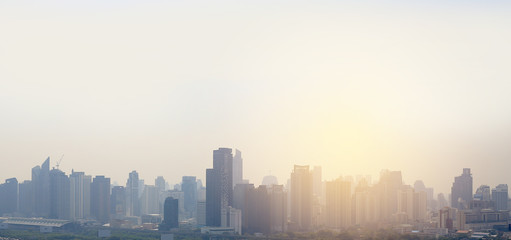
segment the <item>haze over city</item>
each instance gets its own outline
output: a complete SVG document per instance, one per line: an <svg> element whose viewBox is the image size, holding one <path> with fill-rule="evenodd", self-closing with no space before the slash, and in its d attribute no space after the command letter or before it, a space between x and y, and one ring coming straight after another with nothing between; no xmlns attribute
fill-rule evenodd
<svg viewBox="0 0 511 240"><path fill-rule="evenodd" d="M60 168L69 174L72 169L95 175L106 175L123 186L130 172L137 169L141 178L151 180L163 175L171 184L180 182L183 175L190 175L205 180L205 168L212 167L212 150L222 147L235 147L243 151L245 178L257 184L270 172L284 185L295 164L322 166L324 180L336 179L339 175L372 175L376 181L382 169L402 170L404 183L410 184L419 179L439 193L449 193L453 177L459 175L462 168L471 168L475 185L508 183L511 164L511 71L511 32L510 3L506 1L412 2L408 1L366 2L323 1L313 4L300 1L269 2L205 1L190 2L164 1L89 1L80 3L64 1L1 1L0 6L0 162L0 179L16 177L20 180L30 179L30 169L51 155L53 162L65 154Z"/></svg>

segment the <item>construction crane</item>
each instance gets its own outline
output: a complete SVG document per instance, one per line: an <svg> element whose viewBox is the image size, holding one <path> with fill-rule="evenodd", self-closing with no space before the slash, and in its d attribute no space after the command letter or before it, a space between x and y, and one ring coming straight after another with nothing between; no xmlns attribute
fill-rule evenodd
<svg viewBox="0 0 511 240"><path fill-rule="evenodd" d="M56 168L59 169L60 164L64 156L64 153L56 164Z"/></svg>

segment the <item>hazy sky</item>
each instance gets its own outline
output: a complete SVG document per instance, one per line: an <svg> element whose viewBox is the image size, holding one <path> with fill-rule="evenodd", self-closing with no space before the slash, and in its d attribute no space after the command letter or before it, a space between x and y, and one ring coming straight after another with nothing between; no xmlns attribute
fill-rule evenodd
<svg viewBox="0 0 511 240"><path fill-rule="evenodd" d="M472 168L475 188L482 184L511 183L511 1L146 1L34 1L2 0L0 6L0 180L16 176L20 180L30 179L30 169L49 156L55 161L65 153L61 168L68 173L73 169L95 175L105 175L124 185L129 172L135 170L151 185L157 175L162 175L172 184L178 183L182 175L195 175L204 180L206 168L212 167L212 151L219 147L237 147L243 152L246 178L257 184L271 171L282 183L288 178L294 164L322 165L325 180L342 175L371 174L376 180L381 169L402 170L405 183L412 184L418 178L442 193L449 191L455 175L460 175L464 166Z"/></svg>

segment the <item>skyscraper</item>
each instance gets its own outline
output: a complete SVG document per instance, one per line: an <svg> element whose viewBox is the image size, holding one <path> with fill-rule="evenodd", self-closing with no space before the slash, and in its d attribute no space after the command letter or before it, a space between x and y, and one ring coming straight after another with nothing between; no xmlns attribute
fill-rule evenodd
<svg viewBox="0 0 511 240"><path fill-rule="evenodd" d="M236 184L240 184L243 183L243 161L241 153L242 152L237 149L235 150L235 154L233 158L233 184L232 182L233 187L233 189Z"/></svg>
<svg viewBox="0 0 511 240"><path fill-rule="evenodd" d="M155 185L157 188L159 192L161 192L165 191L165 187L166 183L165 178L164 180L163 176L158 176L155 180Z"/></svg>
<svg viewBox="0 0 511 240"><path fill-rule="evenodd" d="M36 200L34 204L35 215L41 217L49 217L50 213L50 178L49 174L50 170L49 167L50 161L49 157L40 165L42 166L37 166L32 169L32 182L34 190Z"/></svg>
<svg viewBox="0 0 511 240"><path fill-rule="evenodd" d="M308 166L303 166L295 165L292 173L291 174L291 189L290 193L291 197L291 209L290 216L291 214L290 230L294 230L305 231L310 230L312 221L312 217L313 183L313 178Z"/></svg>
<svg viewBox="0 0 511 240"><path fill-rule="evenodd" d="M499 185L495 187L492 191L491 197L493 202L494 202L495 210L499 211L500 210L508 210L508 188L507 184L499 184Z"/></svg>
<svg viewBox="0 0 511 240"><path fill-rule="evenodd" d="M25 181L19 184L19 210L22 215L26 217L31 217L35 216L34 208L35 206L35 197L34 188L32 182L28 180L25 180Z"/></svg>
<svg viewBox="0 0 511 240"><path fill-rule="evenodd" d="M50 218L59 219L70 219L70 182L68 176L63 172L57 169L52 169L49 174L50 180Z"/></svg>
<svg viewBox="0 0 511 240"><path fill-rule="evenodd" d="M459 210L464 209L468 209L469 205L472 200L473 188L473 181L472 176L470 172L470 168L463 168L463 175L455 177L455 180L452 186L451 191L451 207L459 209Z"/></svg>
<svg viewBox="0 0 511 240"><path fill-rule="evenodd" d="M120 186L115 186L112 188L111 199L111 206L110 208L112 216L115 219L122 219L125 215L126 217L126 191L124 187Z"/></svg>
<svg viewBox="0 0 511 240"><path fill-rule="evenodd" d="M178 215L179 217L178 200L171 197L169 197L165 199L164 206L164 219L161 225L160 226L160 230L169 230L172 228L178 228L179 226Z"/></svg>
<svg viewBox="0 0 511 240"><path fill-rule="evenodd" d="M232 197L233 187L232 182L233 178L232 163L233 162L232 149L226 148L221 148L213 151L213 168L206 171L206 188L206 224L209 226L221 226L222 224L221 217L222 209L226 210L230 206L232 205Z"/></svg>
<svg viewBox="0 0 511 240"><path fill-rule="evenodd" d="M186 217L193 217L196 215L197 199L197 186L196 177L194 176L183 176L182 179L182 190L184 194L184 209L186 213L188 216Z"/></svg>
<svg viewBox="0 0 511 240"><path fill-rule="evenodd" d="M69 178L70 178L70 202L71 206L70 211L71 219L82 219L90 216L90 194L91 178L90 176L86 176L84 172L76 172L72 171L72 173Z"/></svg>
<svg viewBox="0 0 511 240"><path fill-rule="evenodd" d="M110 178L106 178L103 176L96 176L93 180L91 187L91 210L92 214L99 222L104 223L109 222L110 210Z"/></svg>
<svg viewBox="0 0 511 240"><path fill-rule="evenodd" d="M16 178L11 178L6 180L4 184L0 184L0 216L4 214L11 214L11 215L17 212L18 212L18 182Z"/></svg>
<svg viewBox="0 0 511 240"><path fill-rule="evenodd" d="M327 224L330 228L339 229L348 228L351 224L351 182L340 178L333 181L326 182L326 206Z"/></svg>
<svg viewBox="0 0 511 240"><path fill-rule="evenodd" d="M313 179L313 193L316 197L321 198L322 196L322 167L320 166L314 166L313 171L312 169Z"/></svg>
<svg viewBox="0 0 511 240"><path fill-rule="evenodd" d="M136 171L132 171L129 175L126 186L126 215L129 216L140 216L140 212L139 191L139 177L137 172Z"/></svg>

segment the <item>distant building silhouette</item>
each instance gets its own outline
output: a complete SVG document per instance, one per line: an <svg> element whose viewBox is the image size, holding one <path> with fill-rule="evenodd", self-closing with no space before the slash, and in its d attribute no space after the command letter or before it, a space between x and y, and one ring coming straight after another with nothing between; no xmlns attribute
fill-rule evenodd
<svg viewBox="0 0 511 240"><path fill-rule="evenodd" d="M111 206L110 208L112 216L115 219L121 219L126 216L126 189L122 186L115 186L112 188L111 197Z"/></svg>
<svg viewBox="0 0 511 240"><path fill-rule="evenodd" d="M34 209L35 207L35 192L33 183L29 180L25 180L25 181L19 184L19 211L22 216L29 217L34 217L35 215Z"/></svg>
<svg viewBox="0 0 511 240"><path fill-rule="evenodd" d="M499 184L499 185L495 187L492 191L491 197L493 202L494 202L495 210L499 211L502 210L508 210L508 198L509 200L508 193L508 188L507 184Z"/></svg>
<svg viewBox="0 0 511 240"><path fill-rule="evenodd" d="M4 184L0 184L0 216L4 215L5 214L13 215L18 212L18 182L16 178L11 178L6 180Z"/></svg>
<svg viewBox="0 0 511 240"><path fill-rule="evenodd" d="M109 222L110 218L110 178L106 178L103 176L96 176L93 180L91 187L91 210L92 214L95 218L97 220L102 223L106 223Z"/></svg>
<svg viewBox="0 0 511 240"><path fill-rule="evenodd" d="M178 216L179 214L178 200L171 197L169 197L165 199L164 206L164 219L161 225L160 226L160 230L168 230L174 228L178 228L179 226Z"/></svg>
<svg viewBox="0 0 511 240"><path fill-rule="evenodd" d="M345 229L351 225L351 182L340 178L333 181L326 182L326 209L327 223L328 227L335 229Z"/></svg>
<svg viewBox="0 0 511 240"><path fill-rule="evenodd" d="M49 174L50 178L50 218L57 219L70 219L70 181L67 175L63 172L57 169L52 169Z"/></svg>
<svg viewBox="0 0 511 240"><path fill-rule="evenodd" d="M313 178L312 174L309 170L309 166L303 166L295 165L292 173L291 174L291 189L290 193L291 197L290 202L291 202L290 223L289 230L296 231L307 231L311 229L312 225L312 211L313 189Z"/></svg>
<svg viewBox="0 0 511 240"><path fill-rule="evenodd" d="M451 191L451 207L456 208L460 210L463 209L468 209L473 197L473 181L472 176L470 172L470 168L463 168L463 175L455 177L455 180L452 186Z"/></svg>
<svg viewBox="0 0 511 240"><path fill-rule="evenodd" d="M222 209L226 209L232 205L232 196L233 186L232 182L233 178L232 163L233 162L232 149L226 148L221 148L213 151L213 169L206 169L206 226L227 226L227 222L222 222Z"/></svg>
<svg viewBox="0 0 511 240"><path fill-rule="evenodd" d="M196 177L194 176L183 176L182 179L182 185L181 187L184 194L184 211L185 211L188 218L194 217L196 216L197 200L197 184Z"/></svg>
<svg viewBox="0 0 511 240"><path fill-rule="evenodd" d="M79 219L83 219L90 216L91 194L91 176L87 176L84 172L76 172L72 171L71 175L69 176L70 180L70 205L71 203L70 212L70 218L74 220Z"/></svg>
<svg viewBox="0 0 511 240"><path fill-rule="evenodd" d="M139 182L139 177L137 172L136 171L132 171L129 175L126 186L126 215L129 216L140 216L140 208L139 193L140 189Z"/></svg>
<svg viewBox="0 0 511 240"><path fill-rule="evenodd" d="M42 217L50 217L50 174L49 176L50 168L49 166L50 162L49 156L41 165L42 166L37 166L32 169L32 182L35 193L34 200L35 198L34 206L35 216Z"/></svg>

